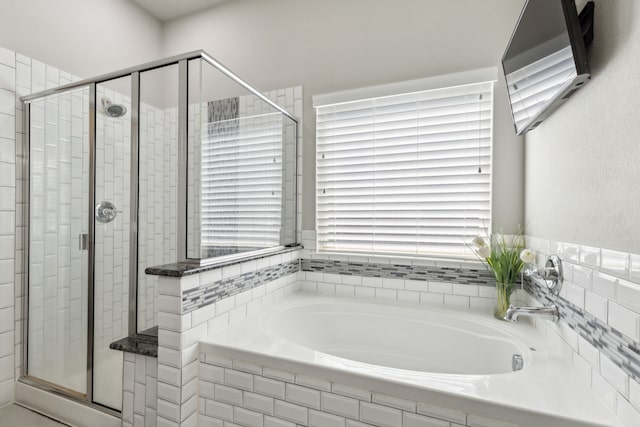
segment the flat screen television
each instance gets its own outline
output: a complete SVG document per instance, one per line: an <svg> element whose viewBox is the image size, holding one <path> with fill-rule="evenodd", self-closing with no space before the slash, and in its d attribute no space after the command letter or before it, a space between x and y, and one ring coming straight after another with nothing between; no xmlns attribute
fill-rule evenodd
<svg viewBox="0 0 640 427"><path fill-rule="evenodd" d="M502 61L516 133L521 135L535 128L565 101L587 82L591 76L586 53L586 46L592 38L593 18L593 2L588 2L579 17L574 0L527 0L503 57Z"/></svg>

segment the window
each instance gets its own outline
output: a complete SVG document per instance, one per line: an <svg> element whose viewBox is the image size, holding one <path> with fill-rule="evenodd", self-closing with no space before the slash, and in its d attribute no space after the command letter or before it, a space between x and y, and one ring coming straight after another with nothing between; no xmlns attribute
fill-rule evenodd
<svg viewBox="0 0 640 427"><path fill-rule="evenodd" d="M318 249L323 251L459 258L473 256L466 244L476 235L486 232L491 216L491 164L493 97L493 82L462 85L355 100L329 103L314 99L317 120L316 125L316 225Z"/></svg>

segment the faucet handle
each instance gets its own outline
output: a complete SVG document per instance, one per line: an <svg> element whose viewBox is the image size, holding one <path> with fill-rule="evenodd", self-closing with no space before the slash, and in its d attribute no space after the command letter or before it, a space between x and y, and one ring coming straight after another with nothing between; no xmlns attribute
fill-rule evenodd
<svg viewBox="0 0 640 427"><path fill-rule="evenodd" d="M537 283L546 286L553 295L558 295L562 287L563 279L563 271L561 259L556 255L552 255L547 258L544 267L531 270L525 270L524 274L529 277Z"/></svg>

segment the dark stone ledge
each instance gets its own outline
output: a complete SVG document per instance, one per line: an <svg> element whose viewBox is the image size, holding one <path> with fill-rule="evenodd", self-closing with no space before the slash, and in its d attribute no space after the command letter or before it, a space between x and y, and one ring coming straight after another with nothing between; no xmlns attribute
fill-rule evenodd
<svg viewBox="0 0 640 427"><path fill-rule="evenodd" d="M303 245L296 245L278 248L272 251L267 252L263 251L256 253L249 252L231 257L221 257L219 261L214 258L210 262L205 265L200 265L188 263L173 263L159 266L149 267L145 269L145 273L149 275L165 276L170 277L182 277L199 273L252 260L260 259L303 249Z"/></svg>
<svg viewBox="0 0 640 427"><path fill-rule="evenodd" d="M156 326L137 334L120 339L110 344L109 348L115 350L116 350L153 357L157 357L158 349L158 327Z"/></svg>

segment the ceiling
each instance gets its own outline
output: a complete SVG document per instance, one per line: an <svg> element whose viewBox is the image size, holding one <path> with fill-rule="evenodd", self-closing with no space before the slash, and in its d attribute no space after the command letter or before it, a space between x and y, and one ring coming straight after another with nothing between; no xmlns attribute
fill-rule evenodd
<svg viewBox="0 0 640 427"><path fill-rule="evenodd" d="M169 21L189 14L209 8L230 0L130 0L158 19L163 22Z"/></svg>

